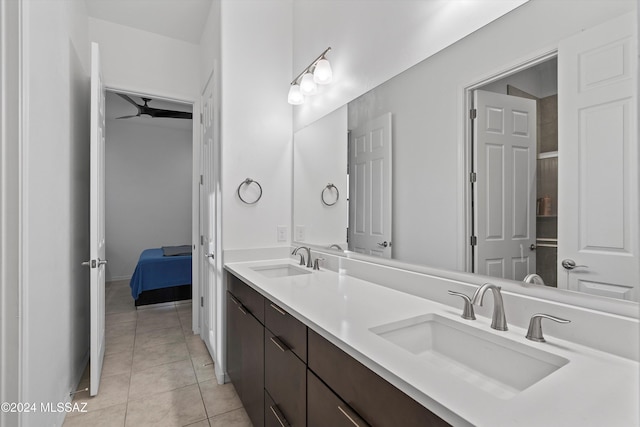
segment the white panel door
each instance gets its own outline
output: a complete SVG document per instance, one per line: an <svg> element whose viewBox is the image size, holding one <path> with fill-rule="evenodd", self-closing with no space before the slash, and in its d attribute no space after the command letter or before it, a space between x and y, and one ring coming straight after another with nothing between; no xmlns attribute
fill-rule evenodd
<svg viewBox="0 0 640 427"><path fill-rule="evenodd" d="M475 168L477 175L475 205L475 225L477 240L475 248L475 272L495 277L500 277L521 281L527 274L536 272L535 244L536 240L536 101L529 99L478 90L474 91L474 105L477 111L477 116L473 123L474 137Z"/></svg>
<svg viewBox="0 0 640 427"><path fill-rule="evenodd" d="M355 252L387 258L391 258L392 225L391 186L392 138L392 124L391 113L387 113L350 132L349 162L349 249Z"/></svg>
<svg viewBox="0 0 640 427"><path fill-rule="evenodd" d="M105 160L105 92L101 70L99 47L97 43L92 43L91 50L91 92L90 123L91 127L90 144L90 261L84 264L90 265L90 315L91 319L90 332L90 395L95 396L98 392L105 348L105 266L106 262L105 257Z"/></svg>
<svg viewBox="0 0 640 427"><path fill-rule="evenodd" d="M200 192L201 219L200 220L201 232L204 237L203 242L202 259L201 294L202 298L201 311L201 336L211 350L215 348L216 332L214 310L217 305L215 288L216 284L216 262L215 258L216 236L216 226L215 219L216 205L214 183L214 147L213 143L214 133L214 121L213 80L209 79L202 96L202 120L201 124L202 146L201 166L202 176Z"/></svg>
<svg viewBox="0 0 640 427"><path fill-rule="evenodd" d="M560 43L558 59L559 109L559 158L558 287L638 302L640 279L639 244L639 213L637 103L637 30L635 13L630 13L583 32ZM571 262L582 267L571 268Z"/></svg>

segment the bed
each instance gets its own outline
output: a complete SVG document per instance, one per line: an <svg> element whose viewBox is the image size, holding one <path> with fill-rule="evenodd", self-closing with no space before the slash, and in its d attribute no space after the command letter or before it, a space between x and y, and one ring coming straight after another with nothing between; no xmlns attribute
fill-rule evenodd
<svg viewBox="0 0 640 427"><path fill-rule="evenodd" d="M137 306L165 302L191 299L192 267L191 245L182 245L148 249L144 250L141 254L130 282L131 292Z"/></svg>

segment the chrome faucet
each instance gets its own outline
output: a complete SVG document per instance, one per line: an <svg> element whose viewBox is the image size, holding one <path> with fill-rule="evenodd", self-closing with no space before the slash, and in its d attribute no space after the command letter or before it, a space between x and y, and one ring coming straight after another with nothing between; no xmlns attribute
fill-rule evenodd
<svg viewBox="0 0 640 427"><path fill-rule="evenodd" d="M488 289L492 290L494 299L494 303L492 319L491 328L502 331L507 331L508 329L504 309L502 296L500 291L501 287L489 283L485 283L476 290L471 300L471 304L482 306L483 304L483 296Z"/></svg>
<svg viewBox="0 0 640 427"><path fill-rule="evenodd" d="M306 267L310 268L314 267L311 258L311 254L310 249L311 248L303 246L299 246L301 247L297 247L293 250L292 255L296 255L298 251L298 250L303 249L307 251L307 260ZM301 254L301 265L304 265L304 258Z"/></svg>
<svg viewBox="0 0 640 427"><path fill-rule="evenodd" d="M538 285L545 285L544 281L540 275L533 273L532 274L528 274L524 279L523 281L526 283Z"/></svg>

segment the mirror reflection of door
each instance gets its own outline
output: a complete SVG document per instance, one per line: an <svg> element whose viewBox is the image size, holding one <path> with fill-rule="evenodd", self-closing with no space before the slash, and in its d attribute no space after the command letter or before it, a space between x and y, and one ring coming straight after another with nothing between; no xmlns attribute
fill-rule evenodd
<svg viewBox="0 0 640 427"><path fill-rule="evenodd" d="M391 113L387 113L349 132L349 215L348 242L349 250L364 254L387 258L391 258L391 233L392 217L391 192L392 128Z"/></svg>
<svg viewBox="0 0 640 427"><path fill-rule="evenodd" d="M593 27L563 41L559 46L558 82L562 97L558 109L560 116L560 203L558 263L558 287L592 294L637 302L640 297L640 258L638 152L638 123L637 100L638 82L637 16L634 12Z"/></svg>
<svg viewBox="0 0 640 427"><path fill-rule="evenodd" d="M473 184L474 194L473 222L477 245L473 247L473 272L521 281L529 274L537 274L547 286L557 286L558 211L558 107L557 56L548 59L485 85L474 92L474 104L478 117L474 120L473 151L473 170L477 172L477 182ZM496 129L498 125L486 121L501 118L500 111L505 113L504 131L513 133L509 136ZM528 115L530 129L524 130L524 118ZM498 137L510 140L504 145L497 144ZM505 157L496 157L502 150Z"/></svg>
<svg viewBox="0 0 640 427"><path fill-rule="evenodd" d="M474 91L474 106L477 116L474 120L475 163L476 179L476 229L477 243L475 247L477 272L481 274L515 280L523 280L528 274L536 272L536 149L537 142L536 117L536 104L534 100L479 90Z"/></svg>

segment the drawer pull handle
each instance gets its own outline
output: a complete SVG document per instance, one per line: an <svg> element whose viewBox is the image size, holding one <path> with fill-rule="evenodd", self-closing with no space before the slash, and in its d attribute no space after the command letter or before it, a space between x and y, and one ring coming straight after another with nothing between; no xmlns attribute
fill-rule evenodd
<svg viewBox="0 0 640 427"><path fill-rule="evenodd" d="M339 404L338 406L339 411L355 426L358 427L365 427L369 425L365 422L357 415L352 411L343 409Z"/></svg>
<svg viewBox="0 0 640 427"><path fill-rule="evenodd" d="M279 307L272 303L269 305L275 310L282 315L286 315L287 313Z"/></svg>
<svg viewBox="0 0 640 427"><path fill-rule="evenodd" d="M231 300L234 304L239 305L240 303L236 298L231 295L229 295Z"/></svg>
<svg viewBox="0 0 640 427"><path fill-rule="evenodd" d="M270 337L270 339L276 346L279 349L283 352L286 352L288 349L288 347L280 340L276 337Z"/></svg>
<svg viewBox="0 0 640 427"><path fill-rule="evenodd" d="M243 304L239 304L237 307L245 316L247 313L247 312L242 305Z"/></svg>
<svg viewBox="0 0 640 427"><path fill-rule="evenodd" d="M270 406L270 409L274 415L281 426L282 427L287 427L291 426L289 424L284 417L280 412L279 409L273 406Z"/></svg>

